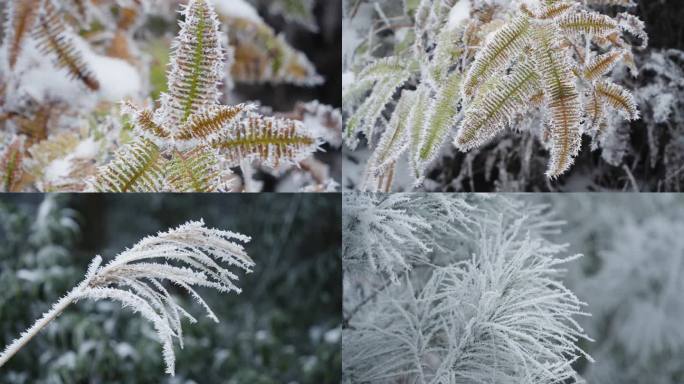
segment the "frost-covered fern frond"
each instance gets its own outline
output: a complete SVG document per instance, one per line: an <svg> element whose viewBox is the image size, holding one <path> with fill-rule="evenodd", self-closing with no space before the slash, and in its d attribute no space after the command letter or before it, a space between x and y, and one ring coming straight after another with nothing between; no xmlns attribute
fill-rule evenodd
<svg viewBox="0 0 684 384"><path fill-rule="evenodd" d="M464 118L455 139L455 145L464 150L468 150L480 146L493 137L508 124L517 114L525 112L528 107L530 99L540 88L539 76L534 67L528 63L520 63L511 74L491 85L491 91L482 94L466 109Z"/></svg>
<svg viewBox="0 0 684 384"><path fill-rule="evenodd" d="M471 260L435 268L424 283L407 278L405 284L381 291L372 307L368 307L351 321L343 337L344 382L394 383L401 382L420 383L477 383L552 384L581 382L571 364L578 358L587 356L576 344L581 340L589 340L574 318L583 315L583 303L561 283L562 266L577 257L557 258L560 247L548 245L532 237L521 235L524 230L519 224L512 227L499 226L497 231L483 233L478 250Z"/></svg>
<svg viewBox="0 0 684 384"><path fill-rule="evenodd" d="M207 147L199 147L185 153L177 151L167 166L166 173L166 177L173 190L179 192L197 192L202 193L213 192L219 190L221 183L219 165L219 160L215 150Z"/></svg>
<svg viewBox="0 0 684 384"><path fill-rule="evenodd" d="M258 161L260 165L276 168L281 165L296 166L319 149L319 141L315 134L306 129L300 121L262 116L253 111L257 108L249 103L227 106L219 104L221 82L224 76L223 68L226 55L221 45L218 17L210 1L204 0L191 0L181 12L184 17L179 33L174 41L168 78L169 93L161 96L160 107L155 111L135 106L129 102L123 102L122 113L131 117L137 139L119 150L109 165L101 168L93 185L98 191L133 192L154 191L215 192L223 189L223 176L231 173L229 168L241 166L244 161Z"/></svg>
<svg viewBox="0 0 684 384"><path fill-rule="evenodd" d="M0 177L2 177L2 183L0 186L0 191L5 192L16 192L22 181L22 177L24 176L24 169L23 165L24 161L24 139L19 136L15 136L12 140L2 152L0 155Z"/></svg>
<svg viewBox="0 0 684 384"><path fill-rule="evenodd" d="M100 86L99 82L87 65L78 49L73 42L70 29L64 22L61 16L57 11L51 0L44 0L40 15L34 33L35 37L38 42L38 46L44 53L53 57L56 65L67 70L70 76L74 79L82 82L88 88L93 91L98 90Z"/></svg>
<svg viewBox="0 0 684 384"><path fill-rule="evenodd" d="M214 106L192 115L188 121L181 127L175 138L178 140L188 140L209 141L220 134L220 132L240 118L243 113L254 109L251 105L240 104L235 106Z"/></svg>
<svg viewBox="0 0 684 384"><path fill-rule="evenodd" d="M624 88L607 80L601 80L596 84L595 89L597 95L604 100L606 104L616 109L628 120L637 120L639 117L639 112L636 103L632 94Z"/></svg>
<svg viewBox="0 0 684 384"><path fill-rule="evenodd" d="M556 177L564 173L570 166L579 151L581 134L579 128L581 113L579 95L564 52L554 46L558 40L555 29L540 27L535 35L539 44L535 57L541 77L541 82L546 98L547 105L550 111L551 128L551 159L547 173L548 177Z"/></svg>
<svg viewBox="0 0 684 384"><path fill-rule="evenodd" d="M9 17L6 23L5 34L6 42L3 44L8 48L9 66L11 71L15 66L25 40L32 32L40 13L43 0L11 0L8 5L8 13Z"/></svg>
<svg viewBox="0 0 684 384"><path fill-rule="evenodd" d="M123 146L115 153L114 158L109 164L99 169L94 188L100 192L158 192L163 190L164 184L164 170L166 161L162 156L160 149L151 141L143 138Z"/></svg>
<svg viewBox="0 0 684 384"><path fill-rule="evenodd" d="M597 127L612 124L615 119L605 119L596 111L615 106L616 99L590 98L598 93L594 89L620 63L627 65L633 74L637 73L633 50L643 48L648 40L643 23L636 16L624 13L611 16L596 11L606 5L628 7L634 5L632 1L612 0L589 2L569 0L510 2L494 2L474 0L423 0L403 3L402 7L379 1L349 9L350 24L362 13L370 14L372 22L369 30L359 31L355 37L360 42L351 54L354 61L348 65L343 96L347 117L345 138L349 148L355 150L363 136L372 154L369 159L388 158L393 161L380 168L369 161L362 180L355 184L358 189L387 191L393 179L402 179L402 188L414 188L422 185L431 168L445 163L461 166L460 175L472 174L471 161L486 150L481 148L506 126L531 136L526 154L533 153L535 141L551 154L546 176L553 180L568 171L580 149L582 135L586 133L594 140L594 147L603 147L605 142ZM393 146L391 156L387 156L387 143L395 143L394 114L403 114L406 108L399 108L405 91L417 91L414 105L425 102L420 108L414 106L408 116L408 145ZM397 162L407 151L410 179L394 177ZM454 145L468 154L454 156L441 145L454 132ZM487 180L497 155L484 155ZM500 175L509 172L505 158L499 163ZM501 142L495 151L509 152L510 143ZM521 67L534 77L516 78ZM452 175L452 170L445 170L443 174ZM465 176L453 176L458 180Z"/></svg>
<svg viewBox="0 0 684 384"><path fill-rule="evenodd" d="M182 12L185 18L181 23L179 33L173 44L168 79L169 93L162 96L162 106L160 110L163 114L163 123L175 133L181 125L186 123L191 116L207 108L218 104L220 93L218 87L223 77L223 69L225 57L219 37L219 22L212 5L206 1L191 0Z"/></svg>
<svg viewBox="0 0 684 384"><path fill-rule="evenodd" d="M306 130L303 124L297 121L272 117L263 117L253 113L248 115L228 131L212 142L213 147L219 149L220 152L230 164L237 165L242 160L256 160L266 166L276 168L283 164L297 164L304 159L312 155L318 148L319 144L312 134Z"/></svg>
<svg viewBox="0 0 684 384"><path fill-rule="evenodd" d="M206 311L209 318L216 322L220 321L193 287L207 287L226 293L242 291L234 284L238 277L231 269L251 272L254 263L245 251L241 243L250 241L249 237L228 231L206 228L203 221L187 223L175 229L144 238L130 249L125 250L108 263L101 266L102 259L99 255L93 259L83 281L58 302L18 339L8 346L0 356L0 367L44 327L71 304L83 299L116 301L152 322L163 349L166 372L173 375L175 371L174 339L178 340L182 349L182 320L187 319L194 324L197 320L178 303L165 286L166 282L188 292Z"/></svg>
<svg viewBox="0 0 684 384"><path fill-rule="evenodd" d="M554 1L541 4L533 10L524 5L521 10L522 16L518 16L504 26L478 53L466 79L464 90L466 96L480 92L488 95L492 90L487 84L487 78L495 79L513 68L531 52L533 59L533 71L539 75L539 83L543 92L540 106L548 125L543 136L551 155L547 176L555 179L569 169L579 151L583 132L595 132L603 120L601 111L610 105L626 110L626 104L610 98L596 97L606 89L603 78L617 62L628 56L628 45L621 39L621 28L620 18L616 19L603 14L585 9L575 2ZM492 113L479 114L478 98L475 97L465 111L472 110L469 120L467 111L454 144L466 150L482 145L492 137L495 129L480 130L479 125L489 117ZM599 41L605 49L615 48L604 53L595 54L590 48L593 41ZM626 101L630 95L611 88L611 95L619 95L620 101ZM592 89L586 97L578 91L579 84ZM517 101L502 97L502 102L513 104ZM582 115L590 117L582 127ZM634 34L640 34L644 31L636 26ZM501 121L497 124L488 127L501 129ZM637 115L628 112L630 121ZM508 119L512 117L511 110L507 112ZM587 49L577 49L584 44ZM517 100L518 108L523 105Z"/></svg>
<svg viewBox="0 0 684 384"><path fill-rule="evenodd" d="M530 29L531 23L529 17L523 15L516 18L497 32L495 34L483 49L479 51L466 76L463 87L463 91L466 96L472 95L475 87L493 74L498 69L509 63L512 58L520 54L522 50L528 43L530 39Z"/></svg>

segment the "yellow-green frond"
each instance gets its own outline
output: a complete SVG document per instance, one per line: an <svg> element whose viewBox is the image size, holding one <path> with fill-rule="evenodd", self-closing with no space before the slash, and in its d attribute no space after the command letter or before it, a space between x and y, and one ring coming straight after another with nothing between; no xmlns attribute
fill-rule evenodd
<svg viewBox="0 0 684 384"><path fill-rule="evenodd" d="M445 81L437 91L429 106L425 127L422 131L418 154L418 160L421 171L428 164L433 161L442 145L448 138L452 128L457 124L456 118L459 110L461 83L462 77L459 72L454 72L445 79Z"/></svg>
<svg viewBox="0 0 684 384"><path fill-rule="evenodd" d="M263 165L275 168L282 164L296 164L309 157L317 150L318 146L316 138L306 130L301 122L285 119L270 117L264 117L253 113L234 125L232 130L226 132L212 143L213 147L219 149L229 163L231 167L238 166L243 159L250 160L257 160Z"/></svg>
<svg viewBox="0 0 684 384"><path fill-rule="evenodd" d="M613 32L617 32L617 22L610 17L596 12L582 10L582 11L570 13L558 19L558 26L564 31L575 35L588 34L592 34L601 36L605 36Z"/></svg>
<svg viewBox="0 0 684 384"><path fill-rule="evenodd" d="M427 86L422 85L417 88L415 101L411 108L408 119L409 145L409 163L413 177L416 179L421 179L421 168L419 164L419 156L421 140L423 136L423 131L425 128L427 117L427 112L430 100L430 91Z"/></svg>
<svg viewBox="0 0 684 384"><path fill-rule="evenodd" d="M202 140L208 140L217 135L230 124L231 124L246 111L253 109L250 105L242 104L234 106L219 106L211 107L206 110L191 116L187 123L183 126L175 137L178 140L189 140L193 139Z"/></svg>
<svg viewBox="0 0 684 384"><path fill-rule="evenodd" d="M609 52L593 57L586 66L583 71L582 76L587 80L592 81L597 79L610 72L615 65L623 56L623 52L618 50L614 50Z"/></svg>
<svg viewBox="0 0 684 384"><path fill-rule="evenodd" d="M567 1L559 1L548 5L542 6L540 10L537 15L538 18L543 19L551 19L559 17L565 15L569 11L573 9L577 6L577 2Z"/></svg>
<svg viewBox="0 0 684 384"><path fill-rule="evenodd" d="M608 104L623 114L623 116L629 120L639 120L639 112L633 95L626 89L618 85L607 80L601 80L595 85L595 90L598 96Z"/></svg>
<svg viewBox="0 0 684 384"><path fill-rule="evenodd" d="M161 138L168 138L170 135L169 131L164 127L156 123L153 112L148 109L139 109L130 102L124 102L122 108L122 112L132 117L134 126L142 131L144 135L149 135L152 139Z"/></svg>
<svg viewBox="0 0 684 384"><path fill-rule="evenodd" d="M360 81L370 80L375 81L390 77L397 76L408 70L411 65L403 58L393 56L379 59L367 65L359 74L357 80Z"/></svg>
<svg viewBox="0 0 684 384"><path fill-rule="evenodd" d="M159 148L152 142L146 139L139 139L122 147L115 153L114 158L108 165L99 169L94 188L100 192L159 192L163 190L164 176L164 168L166 161L162 156Z"/></svg>
<svg viewBox="0 0 684 384"><path fill-rule="evenodd" d="M529 31L531 23L529 17L525 16L520 16L515 18L494 34L490 41L479 51L465 78L464 82L463 91L466 96L472 95L476 86L484 81L499 69L510 63L510 60L521 53L524 46L528 44L530 37Z"/></svg>
<svg viewBox="0 0 684 384"><path fill-rule="evenodd" d="M376 83L371 93L357 109L355 113L346 121L345 134L345 138L349 147L354 149L358 143L357 136L359 132L363 133L366 137L370 145L372 145L375 125L389 102L391 101L396 90L404 84L410 76L409 72L405 71L396 75L388 77Z"/></svg>
<svg viewBox="0 0 684 384"><path fill-rule="evenodd" d="M174 151L172 159L168 163L166 169L166 179L174 191L179 192L198 192L202 193L215 192L219 189L220 182L219 177L219 162L214 149L205 147L199 147L188 152Z"/></svg>
<svg viewBox="0 0 684 384"><path fill-rule="evenodd" d="M219 28L219 23L212 5L205 0L192 0L183 12L184 20L180 23L181 27L180 31L172 46L172 52L168 77L168 84L169 94L162 96L162 108L165 125L174 128L182 125L194 114L216 104L220 96L218 87L224 75L223 66L225 55L220 43Z"/></svg>
<svg viewBox="0 0 684 384"><path fill-rule="evenodd" d="M516 115L525 111L530 99L534 97L540 89L539 78L535 69L530 63L526 62L516 66L510 75L499 81L495 80L493 85L489 87L487 92L476 98L472 104L467 107L465 114L454 141L454 145L461 150L466 151L482 145L489 140L505 127L508 122Z"/></svg>
<svg viewBox="0 0 684 384"><path fill-rule="evenodd" d="M408 134L407 130L409 114L416 99L416 92L405 90L402 94L393 113L389 123L386 128L381 137L376 148L368 162L366 175L374 178L384 173L387 168L398 159L405 150L408 144Z"/></svg>
<svg viewBox="0 0 684 384"><path fill-rule="evenodd" d="M567 62L564 51L554 45L558 38L554 29L548 26L539 26L535 35L539 44L535 51L536 65L541 77L541 83L545 93L547 107L550 111L551 129L551 159L549 169L546 174L550 177L557 177L566 171L571 165L579 150L581 134L579 128L581 113L579 96L572 72Z"/></svg>

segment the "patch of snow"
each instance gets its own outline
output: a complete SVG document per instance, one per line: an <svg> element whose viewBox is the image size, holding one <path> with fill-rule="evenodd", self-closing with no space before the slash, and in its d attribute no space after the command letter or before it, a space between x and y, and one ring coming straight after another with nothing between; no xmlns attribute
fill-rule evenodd
<svg viewBox="0 0 684 384"><path fill-rule="evenodd" d="M454 5L450 11L447 25L449 29L453 29L461 25L463 21L467 20L470 16L471 9L471 5L470 0L460 0Z"/></svg>
<svg viewBox="0 0 684 384"><path fill-rule="evenodd" d="M100 83L101 88L99 94L101 100L112 102L117 102L127 97L131 97L137 95L142 90L142 82L138 72L133 66L122 60L94 54L88 56L87 60Z"/></svg>
<svg viewBox="0 0 684 384"><path fill-rule="evenodd" d="M93 51L87 43L76 35L74 42L83 54L85 61L100 83L100 89L98 93L100 101L117 102L127 97L132 97L138 95L142 89L142 82L139 72L131 65L123 60L100 55Z"/></svg>
<svg viewBox="0 0 684 384"><path fill-rule="evenodd" d="M96 157L98 153L98 145L93 138L88 138L88 139L81 141L76 148L73 154L74 157L80 159L90 159Z"/></svg>
<svg viewBox="0 0 684 384"><path fill-rule="evenodd" d="M49 182L59 182L64 180L68 178L71 172L72 162L67 159L62 158L52 161L45 169L45 180Z"/></svg>

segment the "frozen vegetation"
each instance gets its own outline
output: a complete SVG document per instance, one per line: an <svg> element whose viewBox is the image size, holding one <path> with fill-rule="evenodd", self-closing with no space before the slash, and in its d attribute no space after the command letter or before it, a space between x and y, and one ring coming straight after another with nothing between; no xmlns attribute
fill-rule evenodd
<svg viewBox="0 0 684 384"><path fill-rule="evenodd" d="M3 23L0 35L0 186L3 191L49 191L184 192L335 191L342 175L338 160L342 125L339 102L339 87L330 74L339 75L339 64L329 65L331 52L339 51L339 43L325 44L326 49L319 52L317 39L334 39L336 15L312 0L287 0L266 2L238 0L135 1L10 0L0 3ZM308 53L294 47L294 36L309 35ZM325 77L313 61L324 62ZM281 33L270 24L280 24Z"/></svg>
<svg viewBox="0 0 684 384"><path fill-rule="evenodd" d="M340 197L332 194L304 195L255 194L129 195L110 194L58 195L17 194L0 198L0 317L0 382L11 384L134 383L297 383L306 384L339 383L341 375L341 322ZM31 328L24 338L21 333Z"/></svg>
<svg viewBox="0 0 684 384"><path fill-rule="evenodd" d="M684 199L675 195L600 195L510 196L423 194L382 195L365 193L344 195L343 282L343 383L527 383L637 383L679 384L684 378L684 309L681 292L684 287L684 244L681 240Z"/></svg>
<svg viewBox="0 0 684 384"><path fill-rule="evenodd" d="M343 95L345 122L344 189L372 191L574 191L601 190L678 191L682 188L681 125L682 40L670 39L661 27L651 27L651 23L676 23L681 7L675 2L643 2L628 0L551 0L431 0L411 1L373 0L344 2Z"/></svg>

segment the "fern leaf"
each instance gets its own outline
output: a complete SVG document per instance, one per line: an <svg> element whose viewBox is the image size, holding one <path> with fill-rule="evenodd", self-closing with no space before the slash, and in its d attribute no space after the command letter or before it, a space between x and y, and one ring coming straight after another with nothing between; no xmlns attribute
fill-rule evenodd
<svg viewBox="0 0 684 384"><path fill-rule="evenodd" d="M0 174L2 177L2 192L17 192L19 185L24 174L24 170L23 166L24 160L24 140L20 136L16 136L4 151L0 159Z"/></svg>
<svg viewBox="0 0 684 384"><path fill-rule="evenodd" d="M357 143L356 138L357 134L362 131L372 146L375 125L387 105L392 99L396 90L404 84L411 75L407 70L398 74L377 82L368 98L360 105L355 113L350 117L346 123L346 132L345 136L349 146L354 149Z"/></svg>
<svg viewBox="0 0 684 384"><path fill-rule="evenodd" d="M409 113L415 102L416 96L415 91L403 91L388 125L381 138L367 165L366 175L374 178L383 174L401 155L406 150L408 143L408 134L407 130Z"/></svg>
<svg viewBox="0 0 684 384"><path fill-rule="evenodd" d="M44 6L41 12L37 26L34 32L35 37L38 42L38 48L47 55L54 56L55 60L55 65L68 71L69 75L74 79L78 80L85 84L90 90L95 91L99 90L100 84L86 64L81 54L73 43L70 32L50 0L43 2Z"/></svg>
<svg viewBox="0 0 684 384"><path fill-rule="evenodd" d="M631 120L639 120L639 112L633 95L626 89L618 85L607 80L602 80L596 83L595 90L599 97L604 100L611 106L621 112L626 119Z"/></svg>
<svg viewBox="0 0 684 384"><path fill-rule="evenodd" d="M540 88L539 77L534 67L528 63L522 63L515 68L511 74L495 84L492 89L479 97L466 109L464 117L453 144L461 150L466 151L482 145L503 129L508 122L516 115L525 110L529 100L537 94Z"/></svg>
<svg viewBox="0 0 684 384"><path fill-rule="evenodd" d="M601 125L605 119L604 110L604 105L600 98L597 94L596 91L592 91L587 99L585 103L585 111L587 119L586 126L588 131L598 131Z"/></svg>
<svg viewBox="0 0 684 384"><path fill-rule="evenodd" d="M114 158L108 165L99 169L95 185L95 189L100 192L158 192L162 190L164 178L163 170L165 162L158 147L151 141L143 138L125 145L115 153Z"/></svg>
<svg viewBox="0 0 684 384"><path fill-rule="evenodd" d="M416 95L415 101L408 116L409 148L409 165L413 176L416 180L420 180L422 176L422 171L420 163L420 148L421 140L427 119L427 113L430 100L430 92L427 86L419 86Z"/></svg>
<svg viewBox="0 0 684 384"><path fill-rule="evenodd" d="M511 58L519 54L530 39L530 19L526 16L518 16L498 31L494 35L491 39L478 53L468 72L464 81L463 91L466 96L471 96L476 86L484 81L499 69L510 63Z"/></svg>
<svg viewBox="0 0 684 384"><path fill-rule="evenodd" d="M609 34L617 31L617 22L610 17L599 13L582 10L582 11L570 13L558 20L559 27L564 31L575 35L590 34L601 36L605 36Z"/></svg>
<svg viewBox="0 0 684 384"><path fill-rule="evenodd" d="M199 192L201 193L214 192L218 190L220 172L218 170L219 162L214 152L211 148L199 147L188 152L184 153L176 150L166 169L166 177L175 192Z"/></svg>
<svg viewBox="0 0 684 384"><path fill-rule="evenodd" d="M448 137L451 129L457 123L456 119L459 110L461 83L462 77L460 72L455 71L446 78L444 83L437 91L429 106L425 127L422 131L418 154L418 160L421 174L426 165L433 161L442 145Z"/></svg>
<svg viewBox="0 0 684 384"><path fill-rule="evenodd" d="M168 138L170 135L169 131L164 127L155 121L153 112L148 109L144 109L140 110L129 102L124 102L122 108L122 113L133 117L133 124L152 140L160 138Z"/></svg>
<svg viewBox="0 0 684 384"><path fill-rule="evenodd" d="M536 16L541 19L553 19L565 15L569 11L575 8L578 5L574 2L560 1L549 5L543 6Z"/></svg>
<svg viewBox="0 0 684 384"><path fill-rule="evenodd" d="M551 160L549 169L546 174L550 177L557 177L566 171L570 166L579 150L581 132L579 131L580 109L579 95L573 80L573 75L562 51L554 45L558 39L554 29L547 26L539 26L536 34L539 45L535 52L537 67L540 73L542 86L545 92L547 105L551 113Z"/></svg>
<svg viewBox="0 0 684 384"><path fill-rule="evenodd" d="M5 45L8 49L10 69L13 69L18 59L23 43L35 26L40 10L41 4L41 0L14 0L9 3L8 8L9 19L7 23L6 34L6 41Z"/></svg>
<svg viewBox="0 0 684 384"><path fill-rule="evenodd" d="M623 56L623 52L618 50L614 50L609 52L596 56L585 66L583 73L583 77L587 80L592 81L597 79L610 72L615 65Z"/></svg>
<svg viewBox="0 0 684 384"><path fill-rule="evenodd" d="M182 13L184 17L180 31L172 46L172 54L168 76L168 83L169 93L162 96L162 106L161 110L162 120L167 127L180 127L189 120L190 116L218 103L220 95L218 87L223 77L223 63L225 56L220 42L219 31L219 23L212 5L205 0L191 0Z"/></svg>
<svg viewBox="0 0 684 384"><path fill-rule="evenodd" d="M244 104L240 104L235 106L217 106L211 107L206 110L196 114L192 115L188 121L174 137L179 140L189 140L193 139L202 140L208 140L217 135L230 124L240 117L244 112L252 110L252 106Z"/></svg>
<svg viewBox="0 0 684 384"><path fill-rule="evenodd" d="M213 141L212 146L220 150L225 157L231 167L238 166L243 159L260 161L262 165L276 168L281 164L296 164L308 157L318 149L318 143L312 134L305 130L301 122L285 119L269 117L263 117L251 112L247 117L242 119L229 131L224 133L220 138Z"/></svg>
<svg viewBox="0 0 684 384"><path fill-rule="evenodd" d="M368 65L359 73L357 81L368 81L366 80L375 81L382 80L386 78L399 76L408 69L405 63L406 59L394 56L378 59L374 62Z"/></svg>

